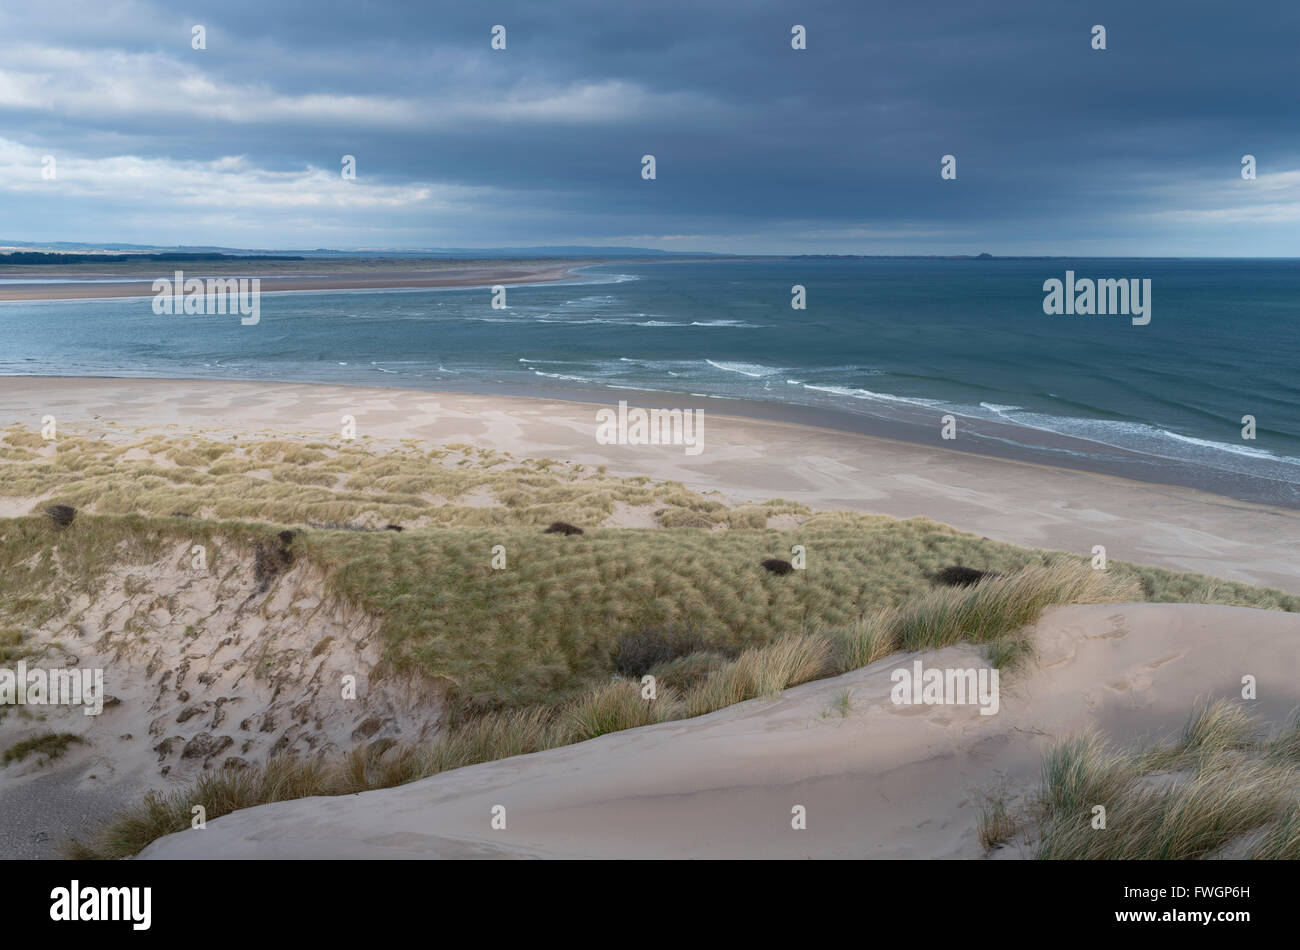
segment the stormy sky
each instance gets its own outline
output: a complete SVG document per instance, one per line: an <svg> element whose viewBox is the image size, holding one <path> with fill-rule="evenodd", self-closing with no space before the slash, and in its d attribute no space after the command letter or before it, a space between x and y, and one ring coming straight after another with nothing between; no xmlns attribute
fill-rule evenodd
<svg viewBox="0 0 1300 950"><path fill-rule="evenodd" d="M1300 4L1030 0L895 3L739 0L556 0L516 2L127 2L43 0L0 5L0 240L114 242L271 248L462 247L587 244L748 253L937 253L1300 256ZM944 154L956 156L956 180L939 177ZM807 50L790 48L795 24L807 28ZM506 50L491 49L492 26L506 27ZM644 154L656 156L656 180L640 176ZM343 155L356 156L356 180L340 175ZM1255 181L1240 175L1246 153L1258 160ZM1091 48L1095 24L1106 27L1106 50ZM204 26L206 49L192 49L193 26Z"/></svg>

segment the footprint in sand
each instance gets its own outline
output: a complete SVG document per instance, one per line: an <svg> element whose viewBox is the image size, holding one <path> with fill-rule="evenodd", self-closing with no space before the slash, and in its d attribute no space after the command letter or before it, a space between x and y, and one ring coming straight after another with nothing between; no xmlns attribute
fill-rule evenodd
<svg viewBox="0 0 1300 950"><path fill-rule="evenodd" d="M1146 666L1147 669L1156 669L1168 663L1181 658L1185 654L1179 653L1175 653L1170 655L1153 661Z"/></svg>
<svg viewBox="0 0 1300 950"><path fill-rule="evenodd" d="M1112 625L1110 630L1086 635L1086 639L1115 639L1127 636L1129 632L1125 625L1125 618L1120 614L1114 614L1107 618Z"/></svg>

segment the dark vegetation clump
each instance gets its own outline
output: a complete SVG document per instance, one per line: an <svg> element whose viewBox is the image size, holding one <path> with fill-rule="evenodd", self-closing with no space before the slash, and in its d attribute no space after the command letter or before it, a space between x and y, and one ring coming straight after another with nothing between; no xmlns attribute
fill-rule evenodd
<svg viewBox="0 0 1300 950"><path fill-rule="evenodd" d="M792 573L795 569L790 562L782 559L769 558L761 562L761 566L771 573L783 576Z"/></svg>
<svg viewBox="0 0 1300 950"><path fill-rule="evenodd" d="M76 513L76 508L66 505L56 504L46 507L45 513L57 527L64 528L70 525L74 520Z"/></svg>
<svg viewBox="0 0 1300 950"><path fill-rule="evenodd" d="M293 564L294 557L291 546L297 532L286 530L277 534L278 546L267 542L260 542L256 545L254 571L259 593L265 593L269 588L271 581Z"/></svg>
<svg viewBox="0 0 1300 950"><path fill-rule="evenodd" d="M79 736L69 733L57 733L49 732L18 743L5 751L2 760L4 766L14 761L20 762L32 754L43 755L48 762L61 756L72 743L84 744L85 740Z"/></svg>
<svg viewBox="0 0 1300 950"><path fill-rule="evenodd" d="M405 529L402 526L394 524L387 524L384 530L397 532L401 532Z"/></svg>
<svg viewBox="0 0 1300 950"><path fill-rule="evenodd" d="M24 655L23 642L23 634L21 630L13 629L0 630L0 665L3 665ZM0 718L3 718L3 711L0 711Z"/></svg>
<svg viewBox="0 0 1300 950"><path fill-rule="evenodd" d="M552 523L543 533L552 534L563 534L567 536L576 535L581 535L584 533L583 529L563 521L557 521Z"/></svg>
<svg viewBox="0 0 1300 950"><path fill-rule="evenodd" d="M709 676L735 658L736 654L734 650L705 650L692 653L653 667L651 671L660 682L683 691L688 690L707 680Z"/></svg>
<svg viewBox="0 0 1300 950"><path fill-rule="evenodd" d="M668 627L647 628L624 636L618 643L614 658L615 668L620 675L639 678L658 666L705 649L706 645L702 636L692 628Z"/></svg>
<svg viewBox="0 0 1300 950"><path fill-rule="evenodd" d="M1000 577L1000 573L961 566L948 566L936 572L932 577L933 581L943 586L956 587L966 587L971 586L986 578Z"/></svg>

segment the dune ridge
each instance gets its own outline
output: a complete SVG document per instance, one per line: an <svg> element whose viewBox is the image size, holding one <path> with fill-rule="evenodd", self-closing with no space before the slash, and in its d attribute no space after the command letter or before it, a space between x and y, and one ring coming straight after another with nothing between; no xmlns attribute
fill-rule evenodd
<svg viewBox="0 0 1300 950"><path fill-rule="evenodd" d="M1300 616L1220 606L1129 604L1048 608L1035 630L1040 660L1021 677L1008 681L997 716L980 716L975 706L896 706L890 701L891 671L920 657L927 666L967 668L984 662L970 646L892 656L842 676L798 686L772 699L757 699L689 721L652 725L558 749L477 765L395 788L345 798L311 799L261 806L214 820L205 831L174 834L144 849L140 858L449 858L453 857L650 858L980 858L984 853L978 834L980 796L998 790L1014 799L1034 790L1042 754L1054 742L1090 728L1128 744L1175 735L1199 700L1240 698L1240 675L1258 675L1261 698L1250 709L1268 723L1282 724L1300 702ZM1034 843L1013 842L993 852L998 857L1029 857ZM791 829L791 808L807 808L807 830ZM506 806L507 829L491 829L492 807ZM846 715L837 697L851 690Z"/></svg>

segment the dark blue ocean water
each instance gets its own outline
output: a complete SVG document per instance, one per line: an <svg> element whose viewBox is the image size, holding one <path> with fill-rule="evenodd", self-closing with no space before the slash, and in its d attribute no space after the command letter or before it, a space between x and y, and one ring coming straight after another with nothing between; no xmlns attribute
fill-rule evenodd
<svg viewBox="0 0 1300 950"><path fill-rule="evenodd" d="M156 316L148 298L0 304L0 374L139 376L290 380L463 389L526 382L539 392L647 390L798 404L936 429L943 413L958 416L963 434L1070 465L1071 458L1138 454L1151 465L1174 463L1229 477L1238 474L1274 483L1280 500L1295 499L1300 478L1300 261L1170 261L1103 259L1063 261L848 260L808 259L780 261L626 262L585 269L581 282L508 288L508 310L492 310L488 289L263 294L260 324L246 327L230 316ZM1043 283L1069 269L1079 278L1149 278L1152 283L1152 322L1135 327L1126 316L1046 316ZM794 283L807 287L807 310L789 306ZM1257 438L1242 440L1242 416L1256 418Z"/></svg>

